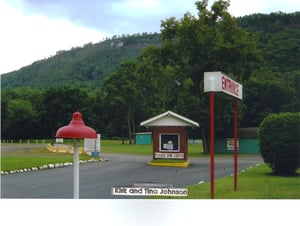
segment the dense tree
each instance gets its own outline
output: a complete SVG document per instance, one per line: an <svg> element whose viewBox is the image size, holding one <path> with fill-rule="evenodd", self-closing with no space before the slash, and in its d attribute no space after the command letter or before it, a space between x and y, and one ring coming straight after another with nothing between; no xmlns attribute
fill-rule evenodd
<svg viewBox="0 0 300 226"><path fill-rule="evenodd" d="M26 139L34 137L36 137L39 131L38 130L37 124L38 116L37 112L34 110L30 102L28 101L18 99L16 100L11 100L8 105L7 108L6 118L3 127L4 132L5 130L5 136L6 138L15 139Z"/></svg>
<svg viewBox="0 0 300 226"><path fill-rule="evenodd" d="M60 88L52 88L46 89L43 95L43 103L42 107L43 111L40 114L41 120L45 126L45 132L49 137L54 137L57 129L62 126L68 124L71 119L72 115L75 111L80 111L86 107L86 101L88 95L86 91L78 88L66 87Z"/></svg>
<svg viewBox="0 0 300 226"><path fill-rule="evenodd" d="M265 69L259 70L259 76L254 76L250 78L244 85L245 101L244 101L247 108L245 112L245 117L243 121L243 126L248 126L259 125L262 120L267 116L272 113L286 112L288 111L292 112L296 112L300 110L299 92L295 86L299 86L299 76L297 81L294 76L282 78L282 73L272 73Z"/></svg>
<svg viewBox="0 0 300 226"><path fill-rule="evenodd" d="M111 75L105 83L103 87L103 98L104 104L106 108L107 118L108 127L106 128L110 129L114 128L119 130L111 132L118 132L123 137L125 137L125 130L128 129L128 136L131 143L134 136L132 136L135 131L136 126L135 121L135 117L138 113L139 107L139 96L140 98L139 89L137 86L136 63L132 61L128 61L123 63L117 71Z"/></svg>
<svg viewBox="0 0 300 226"><path fill-rule="evenodd" d="M106 129L107 121L105 117L105 112L107 112L107 110L104 104L101 90L97 90L97 91L93 93L89 93L88 98L87 96L85 107L80 111L83 115L85 123L95 129L98 133L100 133L102 137L106 137L107 133Z"/></svg>
<svg viewBox="0 0 300 226"><path fill-rule="evenodd" d="M253 63L261 60L260 54L256 47L256 40L247 32L236 24L236 19L230 15L227 11L229 5L229 1L218 1L213 4L211 11L207 10L208 1L196 2L198 10L198 17L186 13L182 19L177 21L172 18L162 22L162 40L167 43L166 47L169 48L170 44L176 54L172 54L175 58L177 64L179 63L181 67L185 67L185 71L192 79L197 87L201 83L203 76L203 72L208 71L214 71L219 70L236 75L241 82L249 77L253 68Z"/></svg>
<svg viewBox="0 0 300 226"><path fill-rule="evenodd" d="M39 107L41 104L41 96L42 90L32 89L24 87L25 88L13 89L8 89L4 90L1 94L1 137L4 139L18 139L23 138L38 137L40 132L38 127L39 121Z"/></svg>
<svg viewBox="0 0 300 226"><path fill-rule="evenodd" d="M154 54L150 57L143 58L142 64L147 68L147 73L140 75L147 81L155 79L158 81L146 84L158 84L165 84L165 86L157 89L170 101L162 106L169 108L173 106L179 112L200 122L201 126L208 126L208 104L206 95L203 92L203 75L205 71L221 71L231 74L231 76L241 82L248 80L254 68L262 59L260 54L256 46L256 38L236 24L236 19L229 14L227 10L229 5L229 1L217 1L212 5L211 10L207 9L208 1L204 0L196 3L198 11L198 15L194 16L187 12L182 19L177 20L173 17L161 22L161 34L163 46L154 48ZM232 114L232 106L231 101L225 98L218 100L219 105L223 106L218 114L219 120L222 123L217 126L229 126L233 121L227 118ZM163 83L169 77L173 78L168 80L178 81L181 86L175 87L173 82ZM154 61L156 67L151 67ZM167 90L171 90L168 95ZM165 71L168 71L167 76Z"/></svg>

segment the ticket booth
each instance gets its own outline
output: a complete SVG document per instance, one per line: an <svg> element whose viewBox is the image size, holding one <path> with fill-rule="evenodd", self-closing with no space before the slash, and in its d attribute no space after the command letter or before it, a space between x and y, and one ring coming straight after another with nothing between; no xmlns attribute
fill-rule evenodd
<svg viewBox="0 0 300 226"><path fill-rule="evenodd" d="M188 134L187 127L199 127L198 123L171 111L164 112L166 113L158 115L140 123L141 126L150 127L152 131L153 145L153 160L162 159L176 160L181 160L188 161Z"/></svg>

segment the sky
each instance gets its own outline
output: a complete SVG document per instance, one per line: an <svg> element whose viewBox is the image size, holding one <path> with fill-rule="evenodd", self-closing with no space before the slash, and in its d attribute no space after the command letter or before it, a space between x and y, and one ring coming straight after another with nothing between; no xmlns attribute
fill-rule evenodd
<svg viewBox="0 0 300 226"><path fill-rule="evenodd" d="M189 12L194 15L197 13L195 3L196 0L0 0L0 75L12 71L17 70L24 66L29 65L35 61L41 60L55 55L57 51L64 50L68 50L74 47L80 47L87 43L98 43L106 38L115 35L160 32L160 27L161 21L171 17L182 18L185 12ZM231 0L229 11L235 17L258 13L284 12L288 13L300 11L300 0ZM209 10L213 1L209 0Z"/></svg>

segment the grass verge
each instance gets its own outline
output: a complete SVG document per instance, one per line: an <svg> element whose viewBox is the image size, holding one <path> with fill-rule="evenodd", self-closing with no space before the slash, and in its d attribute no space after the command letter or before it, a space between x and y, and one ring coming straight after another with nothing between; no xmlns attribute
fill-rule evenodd
<svg viewBox="0 0 300 226"><path fill-rule="evenodd" d="M256 166L243 172L238 175L238 186L237 191L233 191L233 177L231 176L215 180L215 199L300 199L300 169L298 169L296 175L288 177L280 176L273 175L270 168L265 164L261 164L263 165ZM188 190L188 196L183 199L210 199L210 182L200 184L187 186ZM170 199L174 199L174 197L156 197L151 198L165 199L164 198Z"/></svg>
<svg viewBox="0 0 300 226"><path fill-rule="evenodd" d="M15 151L6 151L1 153L1 171L8 171L12 170L28 168L37 167L47 164L63 163L68 162L73 162L73 154L63 153L56 153L48 151L46 148L33 148L25 150L20 147L20 149ZM80 160L87 160L91 158L90 156L86 155L80 155Z"/></svg>

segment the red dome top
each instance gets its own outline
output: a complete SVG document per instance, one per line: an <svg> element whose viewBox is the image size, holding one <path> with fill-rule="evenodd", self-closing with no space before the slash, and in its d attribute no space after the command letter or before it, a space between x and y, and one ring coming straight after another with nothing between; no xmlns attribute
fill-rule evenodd
<svg viewBox="0 0 300 226"><path fill-rule="evenodd" d="M57 130L56 135L57 138L97 138L97 134L95 130L90 127L86 126L82 118L82 114L79 112L75 112L74 114L73 112L73 117L69 125L65 126L62 127Z"/></svg>

